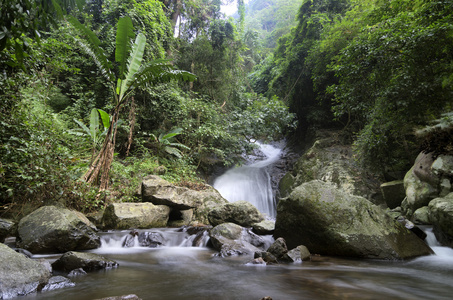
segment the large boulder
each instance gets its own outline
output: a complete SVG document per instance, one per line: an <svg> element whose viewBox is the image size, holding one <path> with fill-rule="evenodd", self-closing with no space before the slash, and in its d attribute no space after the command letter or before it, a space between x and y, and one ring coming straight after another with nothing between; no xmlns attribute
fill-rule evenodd
<svg viewBox="0 0 453 300"><path fill-rule="evenodd" d="M84 215L78 212L53 206L44 206L21 219L18 225L18 234L17 243L18 247L23 248L33 253L61 253L73 250L86 250L98 248L101 245L100 238L96 233L97 229Z"/></svg>
<svg viewBox="0 0 453 300"><path fill-rule="evenodd" d="M441 244L453 247L453 193L449 193L446 197L433 199L429 204L429 218L433 225L433 230L437 238Z"/></svg>
<svg viewBox="0 0 453 300"><path fill-rule="evenodd" d="M171 208L172 213L171 218L171 223L181 225L208 224L208 214L213 208L229 202L221 196L220 193L210 186L206 185L200 190L194 190L184 187L176 186L161 178L155 175L150 175L144 179L140 187L140 194L143 202L150 202L156 205L165 205Z"/></svg>
<svg viewBox="0 0 453 300"><path fill-rule="evenodd" d="M294 188L305 182L315 180L319 180L331 183L348 193L364 197L377 204L383 203L383 199L380 190L380 181L375 174L364 168L357 163L353 156L353 151L350 145L342 143L339 136L339 132L329 132L318 131L317 138L313 145L300 157L291 173L287 173L280 182L279 187L279 191L282 198L288 196Z"/></svg>
<svg viewBox="0 0 453 300"><path fill-rule="evenodd" d="M211 229L209 234L210 236L210 240L214 248L219 251L219 255L223 257L239 255L249 255L258 251L262 251L268 248L269 242L263 239L262 237L255 234L250 230L233 223L223 223Z"/></svg>
<svg viewBox="0 0 453 300"><path fill-rule="evenodd" d="M0 243L0 299L9 299L18 296L22 296L37 292L45 286L51 276L49 269L38 261L30 259L22 254L16 252L7 246Z"/></svg>
<svg viewBox="0 0 453 300"><path fill-rule="evenodd" d="M237 224L244 227L252 227L253 224L258 223L264 220L264 217L258 210L254 205L246 201L237 201L232 203L227 203L223 205L217 207L210 211L208 214L209 223L214 226L229 222Z"/></svg>
<svg viewBox="0 0 453 300"><path fill-rule="evenodd" d="M313 253L326 255L384 259L406 259L419 256L433 254L432 250L420 239L401 224L393 219L380 208L362 197L348 194L331 184L316 180L300 185L288 197L280 200L277 209L277 217L274 237L283 237L290 249L304 244Z"/></svg>
<svg viewBox="0 0 453 300"><path fill-rule="evenodd" d="M105 209L102 222L105 229L125 229L144 228L165 227L169 219L170 211L170 207L163 205L155 205L151 203L112 203Z"/></svg>
<svg viewBox="0 0 453 300"><path fill-rule="evenodd" d="M451 178L453 178L453 156L449 155L442 155L436 156L432 153L427 153L421 152L416 159L413 166L406 175L404 179L404 182L406 197L402 204L403 211L408 218L411 218L416 210L424 206L427 206L432 199L445 196L453 191L452 186Z"/></svg>
<svg viewBox="0 0 453 300"><path fill-rule="evenodd" d="M95 253L81 252L70 251L64 254L57 260L52 264L52 269L59 271L69 272L73 270L81 268L86 272L89 272L104 269L109 269L119 267L117 262L103 257Z"/></svg>

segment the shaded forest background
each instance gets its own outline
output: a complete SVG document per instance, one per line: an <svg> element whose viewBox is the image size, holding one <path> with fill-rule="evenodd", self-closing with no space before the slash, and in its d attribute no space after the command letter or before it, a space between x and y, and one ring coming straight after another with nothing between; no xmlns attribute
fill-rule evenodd
<svg viewBox="0 0 453 300"><path fill-rule="evenodd" d="M101 208L110 201L135 201L134 192L143 176L156 173L177 184L198 188L216 169L240 163L240 155L251 148L250 140L272 141L286 137L294 143L303 144L311 133L319 129L341 129L344 142L353 143L357 160L385 175L405 172L419 151L425 149L439 153L452 152L453 120L453 1L407 0L263 0L237 1L238 13L231 17L221 14L221 5L233 1L207 0L120 0L63 1L1 0L0 25L0 114L0 196L3 213L22 214L35 207L55 202L87 212ZM114 118L116 92L102 67L108 64L114 77L124 80L125 59L117 58L118 48L133 49L133 38L141 33L146 37L143 64L165 64L165 71L185 70L196 76L196 81L162 77L148 81L133 78L139 85L130 93L119 111L118 120ZM99 189L100 177L90 182L82 179L106 140L113 140L106 131L106 121L111 121L117 136L107 189ZM130 18L133 27L129 39L119 40L120 19Z"/></svg>

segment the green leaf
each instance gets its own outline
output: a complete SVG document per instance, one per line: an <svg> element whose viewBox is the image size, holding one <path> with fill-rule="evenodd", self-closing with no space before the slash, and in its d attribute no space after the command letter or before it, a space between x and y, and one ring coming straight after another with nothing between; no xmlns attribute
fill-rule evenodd
<svg viewBox="0 0 453 300"><path fill-rule="evenodd" d="M118 101L120 104L123 100L124 96L132 84L134 79L137 72L140 68L146 43L146 37L141 33L139 33L136 38L135 42L132 47L132 51L128 61L128 71L126 76L124 80L122 81L121 86L120 93Z"/></svg>
<svg viewBox="0 0 453 300"><path fill-rule="evenodd" d="M133 26L131 18L126 16L119 19L117 26L116 42L115 59L119 64L119 76L121 79L125 79L126 66L128 55L131 49L131 45L130 41L134 36Z"/></svg>
<svg viewBox="0 0 453 300"><path fill-rule="evenodd" d="M90 118L90 135L93 140L94 144L96 141L97 133L99 125L99 114L97 110L98 109L93 108L91 111Z"/></svg>
<svg viewBox="0 0 453 300"><path fill-rule="evenodd" d="M100 113L101 118L104 128L109 128L110 126L110 117L108 113L100 109L98 109L99 115Z"/></svg>

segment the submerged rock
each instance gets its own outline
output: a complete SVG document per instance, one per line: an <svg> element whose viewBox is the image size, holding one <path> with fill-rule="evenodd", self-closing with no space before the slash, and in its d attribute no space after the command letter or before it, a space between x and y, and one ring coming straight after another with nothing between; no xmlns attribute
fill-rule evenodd
<svg viewBox="0 0 453 300"><path fill-rule="evenodd" d="M319 254L339 256L386 259L406 259L419 256L433 254L432 250L420 239L401 224L394 220L380 208L361 197L348 194L332 185L321 181L317 180L300 185L288 197L280 200L278 204L275 236L284 238L289 248L293 248L299 245L305 245L312 252Z"/></svg>
<svg viewBox="0 0 453 300"><path fill-rule="evenodd" d="M268 246L268 243L263 238L244 228L234 223L224 223L211 229L209 233L213 247L220 252L219 255L223 257L246 254L249 255L259 251L265 250Z"/></svg>
<svg viewBox="0 0 453 300"><path fill-rule="evenodd" d="M136 295L134 294L128 294L130 295L116 296L103 298L99 299L94 299L97 300L143 300Z"/></svg>
<svg viewBox="0 0 453 300"><path fill-rule="evenodd" d="M59 271L69 272L76 269L80 268L87 272L103 269L107 269L114 268L118 267L118 263L112 260L103 257L94 253L78 252L71 251L64 254L57 260L52 264L53 269Z"/></svg>
<svg viewBox="0 0 453 300"><path fill-rule="evenodd" d="M37 292L48 282L51 275L51 273L45 265L40 263L14 251L4 244L0 243L0 299L9 299L18 296L22 296Z"/></svg>
<svg viewBox="0 0 453 300"><path fill-rule="evenodd" d="M155 205L151 203L111 203L105 210L103 218L104 229L122 229L145 228L165 227L168 221L170 212L170 207L163 205Z"/></svg>
<svg viewBox="0 0 453 300"><path fill-rule="evenodd" d="M21 219L18 226L18 236L17 243L18 247L23 248L33 253L61 253L72 250L86 250L98 248L100 245L100 238L96 233L96 227L82 214L78 212L52 206L44 206Z"/></svg>
<svg viewBox="0 0 453 300"><path fill-rule="evenodd" d="M208 217L209 221L212 226L216 226L228 222L237 224L244 227L250 227L254 224L258 223L264 220L264 216L260 213L256 207L250 203L245 201L237 201L232 203L227 203L221 206L215 208L209 212Z"/></svg>
<svg viewBox="0 0 453 300"><path fill-rule="evenodd" d="M69 279L62 276L53 276L55 277L51 277L48 282L44 287L42 290L42 292L46 291L50 291L64 288L71 287L75 286L75 283L74 283L70 280Z"/></svg>
<svg viewBox="0 0 453 300"><path fill-rule="evenodd" d="M429 204L429 217L433 225L433 231L441 244L453 247L453 193L449 193L446 197L433 199Z"/></svg>

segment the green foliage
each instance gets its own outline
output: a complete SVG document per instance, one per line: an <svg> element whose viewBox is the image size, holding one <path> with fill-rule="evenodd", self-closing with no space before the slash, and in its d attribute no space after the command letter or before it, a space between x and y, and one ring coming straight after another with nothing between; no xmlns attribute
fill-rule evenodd
<svg viewBox="0 0 453 300"><path fill-rule="evenodd" d="M87 137L91 144L92 152L92 159L94 158L95 152L98 147L100 143L104 138L110 126L110 118L109 114L102 110L93 108L90 114L90 121L89 128L83 123L81 121L74 119L75 122L79 125L81 130L69 130L68 132L71 134ZM103 131L100 130L100 126L103 126ZM101 118L98 117L101 116Z"/></svg>
<svg viewBox="0 0 453 300"><path fill-rule="evenodd" d="M432 118L437 117L447 107L451 107L452 86L446 83L452 71L453 35L451 1L436 2L428 1L383 1L362 17L368 26L355 36L341 51L333 67L339 79L339 84L331 87L337 101L333 111L338 117L347 116L359 126L355 127L360 130L356 144L363 161L378 168L390 164L396 160L402 160L409 164L412 160L411 148L407 146L406 139L413 141L412 131L415 126L424 124ZM401 155L397 150L406 145L405 155Z"/></svg>

